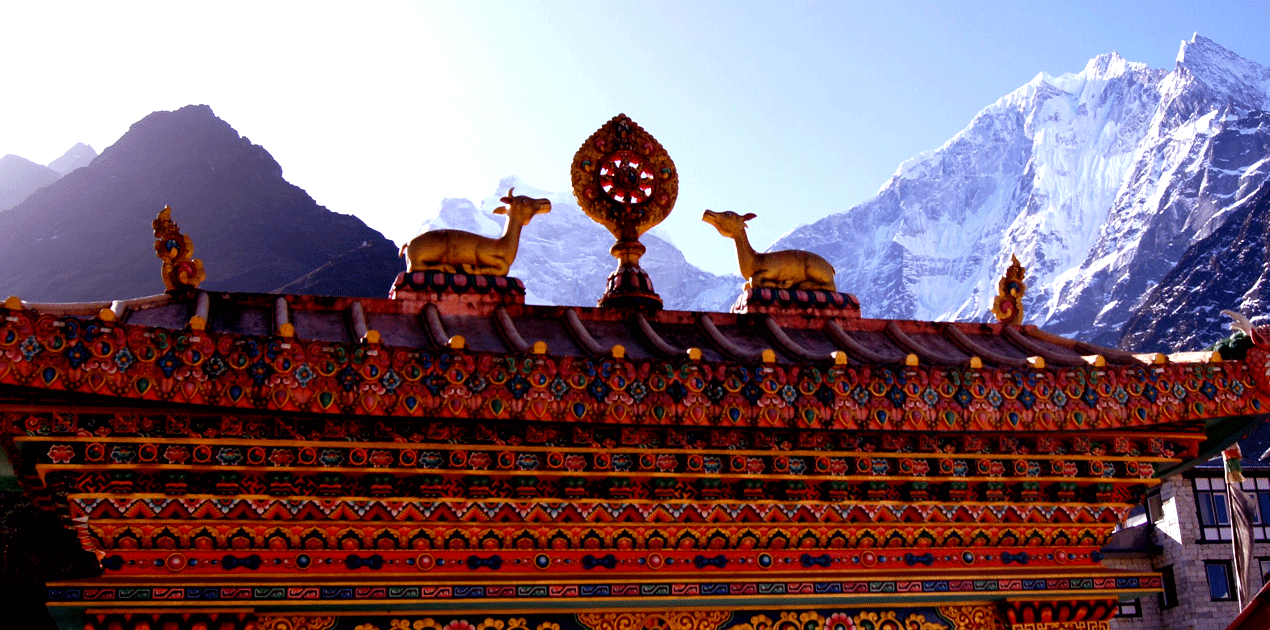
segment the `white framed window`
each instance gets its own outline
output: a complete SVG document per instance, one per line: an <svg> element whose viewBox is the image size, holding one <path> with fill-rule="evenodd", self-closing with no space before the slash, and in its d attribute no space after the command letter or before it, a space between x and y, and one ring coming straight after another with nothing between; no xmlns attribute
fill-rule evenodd
<svg viewBox="0 0 1270 630"><path fill-rule="evenodd" d="M1255 539L1260 540L1270 539L1270 478L1264 477L1246 478L1241 486L1250 496L1256 506L1253 525L1253 534Z"/></svg>
<svg viewBox="0 0 1270 630"><path fill-rule="evenodd" d="M1216 477L1212 478L1204 477L1194 478L1195 495L1200 524L1201 540L1206 541L1231 541L1229 506L1224 478Z"/></svg>
<svg viewBox="0 0 1270 630"><path fill-rule="evenodd" d="M1142 617L1142 612L1140 598L1136 598L1132 600L1122 601L1118 602L1118 611L1116 617Z"/></svg>
<svg viewBox="0 0 1270 630"><path fill-rule="evenodd" d="M1223 561L1205 561L1205 566L1211 601L1220 601L1233 600L1235 597L1233 585L1234 583L1231 571L1231 561L1221 560Z"/></svg>
<svg viewBox="0 0 1270 630"><path fill-rule="evenodd" d="M1261 585L1264 587L1270 580L1270 558L1266 557L1258 557L1257 559L1259 572L1261 579Z"/></svg>

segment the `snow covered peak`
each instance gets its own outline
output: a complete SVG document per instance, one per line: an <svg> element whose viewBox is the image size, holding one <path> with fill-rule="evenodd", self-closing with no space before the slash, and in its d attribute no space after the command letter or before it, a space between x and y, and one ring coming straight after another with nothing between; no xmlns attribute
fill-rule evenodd
<svg viewBox="0 0 1270 630"><path fill-rule="evenodd" d="M1195 32L1190 40L1181 42L1176 60L1177 64L1185 65L1189 63L1205 63L1206 58L1228 59L1232 58L1241 59L1237 55L1208 38L1202 36Z"/></svg>
<svg viewBox="0 0 1270 630"><path fill-rule="evenodd" d="M503 224L488 212L484 212L468 199L454 198L444 198L433 214L424 220L420 228L419 233L441 229L456 229L489 236L497 236L502 233Z"/></svg>
<svg viewBox="0 0 1270 630"><path fill-rule="evenodd" d="M506 196L510 189L515 189L515 194L548 199L553 203L553 216L558 217L564 214L583 214L577 209L571 193L555 193L539 189L527 184L520 177L512 175L500 179L492 194L477 202L460 198L444 198L439 205L422 223L419 233L440 229L456 229L494 237L502 234L506 220L505 215L494 215L494 209L505 204L500 200ZM535 223L541 223L547 219L539 218Z"/></svg>
<svg viewBox="0 0 1270 630"><path fill-rule="evenodd" d="M1220 100L1230 101L1234 105L1249 109L1264 109L1270 97L1270 69L1247 59L1196 33L1191 40L1182 42L1177 57L1177 73L1187 73L1214 92L1213 96Z"/></svg>
<svg viewBox="0 0 1270 630"><path fill-rule="evenodd" d="M1144 63L1127 61L1115 51L1092 58L1081 72L1065 74L1055 77L1043 72L979 112L967 127L936 150L924 152L900 164L892 179L912 179L925 176L939 167L941 159L958 142L981 146L985 140L1010 134L1017 121L1025 121L1024 130L1031 138L1040 126L1063 126L1076 117L1085 116L1094 108L1106 107L1103 92L1113 83L1145 82L1141 75L1161 75L1162 71L1152 70ZM882 185L882 191L891 185L889 181Z"/></svg>
<svg viewBox="0 0 1270 630"><path fill-rule="evenodd" d="M525 183L519 176L514 175L510 175L500 179L492 197L500 199L508 193L512 189L516 189L516 194L520 195L535 196L546 196L546 192L535 188Z"/></svg>
<svg viewBox="0 0 1270 630"><path fill-rule="evenodd" d="M1266 179L1267 139L1266 110L1270 71L1198 36L1184 45L1176 68L1159 70L1110 52L1088 61L1081 71L1054 76L1044 73L980 111L966 128L940 147L903 162L873 199L785 235L772 248L806 249L824 256L838 270L837 285L859 296L867 316L926 319L984 319L989 310L997 279L1015 253L1028 269L1028 318L1032 322L1112 346L1134 308L1195 240L1207 236L1231 215L1226 209Z"/></svg>
<svg viewBox="0 0 1270 630"><path fill-rule="evenodd" d="M1077 73L1069 73L1056 77L1044 76L1043 81L1048 84L1072 95L1080 95L1084 93L1096 93L1109 82L1126 76L1149 71L1149 67L1145 63L1127 61L1117 51L1097 56L1089 61L1083 70Z"/></svg>
<svg viewBox="0 0 1270 630"><path fill-rule="evenodd" d="M1118 52L1113 52L1100 55L1090 60L1081 74L1085 75L1089 78L1112 78L1124 75L1133 66L1145 68L1145 64L1128 62Z"/></svg>

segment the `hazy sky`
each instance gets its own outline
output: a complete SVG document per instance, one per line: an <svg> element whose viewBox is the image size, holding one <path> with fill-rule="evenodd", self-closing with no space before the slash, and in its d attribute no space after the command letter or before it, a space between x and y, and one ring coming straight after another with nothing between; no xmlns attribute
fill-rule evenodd
<svg viewBox="0 0 1270 630"><path fill-rule="evenodd" d="M444 197L484 198L493 194L499 178L514 174L541 190L568 191L571 158L582 141L613 115L625 112L660 140L677 164L681 179L677 211L662 225L693 262L718 273L736 271L732 245L699 219L704 208L756 213L750 240L762 248L793 227L868 199L906 158L937 147L968 124L976 112L1039 74L1079 72L1091 57L1113 51L1155 67L1172 68L1180 42L1197 32L1249 59L1270 65L1270 2L884 2L532 1L464 2L317 2L9 3L0 8L0 58L5 69L0 107L0 150L46 164L78 141L102 151L149 112L200 102L278 159L286 177L333 211L354 214L399 243L409 239Z"/></svg>

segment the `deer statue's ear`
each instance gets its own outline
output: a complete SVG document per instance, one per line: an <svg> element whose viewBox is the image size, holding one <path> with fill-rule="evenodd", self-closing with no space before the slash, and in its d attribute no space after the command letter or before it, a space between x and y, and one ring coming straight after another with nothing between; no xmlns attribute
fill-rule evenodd
<svg viewBox="0 0 1270 630"><path fill-rule="evenodd" d="M748 213L742 216L743 221L748 221L752 219L756 218L757 215L753 213Z"/></svg>
<svg viewBox="0 0 1270 630"><path fill-rule="evenodd" d="M500 206L492 210L493 214L507 214L507 206Z"/></svg>

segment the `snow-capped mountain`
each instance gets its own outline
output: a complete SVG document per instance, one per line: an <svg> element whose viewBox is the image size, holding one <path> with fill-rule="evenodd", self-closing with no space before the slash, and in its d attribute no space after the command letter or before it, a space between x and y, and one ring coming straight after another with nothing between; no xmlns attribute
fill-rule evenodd
<svg viewBox="0 0 1270 630"><path fill-rule="evenodd" d="M1211 344L1230 320L1220 314L1223 309L1232 308L1249 316L1258 324L1263 324L1270 313L1270 210L1270 183L1265 183L1258 191L1228 209L1229 217L1211 234L1188 248L1172 271L1165 276L1136 311L1125 326L1121 341L1123 347L1153 350L1197 349Z"/></svg>
<svg viewBox="0 0 1270 630"><path fill-rule="evenodd" d="M1115 346L1125 323L1191 245L1215 232L1227 219L1229 210L1248 198L1270 175L1270 129L1264 110L1270 106L1270 70L1197 35L1182 45L1173 70L1152 69L1113 53L1092 59L1082 72L1054 77L1043 74L981 111L967 127L941 147L905 162L873 199L786 234L772 249L808 249L824 255L837 268L839 289L857 294L867 317L978 320L987 316L998 279L1014 253L1028 269L1027 320L1058 333Z"/></svg>
<svg viewBox="0 0 1270 630"><path fill-rule="evenodd" d="M603 293L608 275L616 269L617 260L608 252L615 239L608 231L585 215L571 193L552 193L533 188L513 176L499 181L495 194L483 200L479 207L471 200L451 198L443 200L434 215L423 222L420 232L445 228L460 229L497 238L503 231L505 216L491 214L510 187L515 187L515 194L549 199L553 206L549 213L537 216L523 229L517 257L510 271L511 276L522 279L526 287L526 302L533 304L594 306ZM640 240L648 248L640 263L650 276L667 309L680 310L726 310L739 294L743 280L738 276L718 276L704 271L688 263L679 249L656 234L655 229Z"/></svg>

